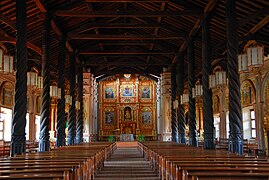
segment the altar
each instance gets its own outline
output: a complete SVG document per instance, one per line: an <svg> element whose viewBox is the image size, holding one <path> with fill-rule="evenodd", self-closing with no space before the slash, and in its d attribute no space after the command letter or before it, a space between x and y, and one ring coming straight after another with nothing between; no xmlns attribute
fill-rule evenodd
<svg viewBox="0 0 269 180"><path fill-rule="evenodd" d="M134 141L134 134L120 134L120 141Z"/></svg>

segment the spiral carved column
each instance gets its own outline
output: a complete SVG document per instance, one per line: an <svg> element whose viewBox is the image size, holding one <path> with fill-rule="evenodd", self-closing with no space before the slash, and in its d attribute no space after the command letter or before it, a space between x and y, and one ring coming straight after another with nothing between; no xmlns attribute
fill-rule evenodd
<svg viewBox="0 0 269 180"><path fill-rule="evenodd" d="M76 138L76 144L83 142L83 69L82 62L80 61L78 73L78 100L80 104L80 108L77 115L77 121Z"/></svg>
<svg viewBox="0 0 269 180"><path fill-rule="evenodd" d="M203 38L202 45L202 76L203 96L203 101L204 131L204 145L205 149L215 149L214 140L214 136L213 132L214 126L213 112L212 103L212 92L209 88L209 74L210 76L212 70L211 65L211 54L210 33L210 24L209 17L206 17L202 25L202 40Z"/></svg>
<svg viewBox="0 0 269 180"><path fill-rule="evenodd" d="M188 61L189 59L188 69L189 93L189 109L188 113L189 121L189 144L192 146L198 146L198 142L196 124L196 113L195 98L193 98L192 92L192 88L196 87L195 86L195 66L194 47L194 43L192 39L189 43L188 48Z"/></svg>
<svg viewBox="0 0 269 180"><path fill-rule="evenodd" d="M179 103L178 115L179 133L179 142L183 144L186 144L186 130L185 113L184 107L181 103L179 98ZM184 57L180 56L178 60L178 81L179 97L182 95L183 95L184 87Z"/></svg>
<svg viewBox="0 0 269 180"><path fill-rule="evenodd" d="M48 13L44 14L44 21L42 35L43 38L42 43L42 48L43 52L42 59L42 70L43 82L42 101L40 119L40 133L39 146L39 150L40 152L49 151L50 144L49 139L49 133L50 113L50 50L51 52L50 45L50 29L51 19L50 15Z"/></svg>
<svg viewBox="0 0 269 180"><path fill-rule="evenodd" d="M230 151L233 153L243 154L242 133L242 117L240 97L240 80L238 72L238 63L237 59L238 51L237 53L238 45L237 33L236 10L236 0L226 0L226 12L227 34L227 54L228 66L229 92L229 116L230 138Z"/></svg>
<svg viewBox="0 0 269 180"><path fill-rule="evenodd" d="M70 59L70 95L72 98L72 104L69 109L69 113L68 130L68 145L73 145L75 140L75 135L76 121L75 104L76 100L75 91L75 63L76 57L74 53L72 53Z"/></svg>
<svg viewBox="0 0 269 180"><path fill-rule="evenodd" d="M15 92L15 101L13 118L12 125L11 151L11 156L16 156L14 155L25 153L25 140L26 142L25 133L26 120L27 104L27 49L26 44L27 40L26 29L26 0L16 0L16 17L17 39L16 47L17 65L16 79Z"/></svg>
<svg viewBox="0 0 269 180"><path fill-rule="evenodd" d="M176 114L176 110L173 103L176 99L176 70L175 66L172 66L171 71L171 98L172 96L171 104L172 120L171 124L172 126L172 140L173 142L177 142L178 144L178 123Z"/></svg>
<svg viewBox="0 0 269 180"><path fill-rule="evenodd" d="M61 90L61 97L58 101L57 108L57 123L56 146L58 147L65 146L65 124L66 126L65 119L65 76L64 72L66 60L66 56L65 47L66 41L64 36L62 36L59 43L59 48L58 67L58 88L62 89Z"/></svg>

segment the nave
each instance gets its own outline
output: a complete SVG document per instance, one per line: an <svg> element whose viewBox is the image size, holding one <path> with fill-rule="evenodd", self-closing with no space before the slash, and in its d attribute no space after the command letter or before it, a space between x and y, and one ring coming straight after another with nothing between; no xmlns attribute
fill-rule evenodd
<svg viewBox="0 0 269 180"><path fill-rule="evenodd" d="M127 179L131 180L135 179L146 180L155 180L160 179L156 171L154 171L151 167L150 161L143 158L143 154L142 152L138 150L137 142L117 142L117 147L109 159L104 162L104 167L96 174L95 179L99 180L103 179L103 180L107 179L112 180L118 180Z"/></svg>

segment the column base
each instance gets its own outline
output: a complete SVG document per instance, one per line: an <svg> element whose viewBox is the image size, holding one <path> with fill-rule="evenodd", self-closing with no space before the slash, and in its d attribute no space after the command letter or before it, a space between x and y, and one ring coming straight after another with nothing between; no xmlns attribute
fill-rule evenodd
<svg viewBox="0 0 269 180"><path fill-rule="evenodd" d="M215 149L215 147L213 133L204 133L204 149Z"/></svg>
<svg viewBox="0 0 269 180"><path fill-rule="evenodd" d="M26 140L25 136L18 136L12 135L11 146L10 154L12 157L16 155L20 155L25 153L26 149Z"/></svg>
<svg viewBox="0 0 269 180"><path fill-rule="evenodd" d="M229 151L233 153L237 153L241 155L243 154L243 149L242 134L240 133L234 133L236 134L232 134L230 135L229 144Z"/></svg>
<svg viewBox="0 0 269 180"><path fill-rule="evenodd" d="M68 141L67 144L70 145L74 145L75 141L75 138L73 137L68 137Z"/></svg>
<svg viewBox="0 0 269 180"><path fill-rule="evenodd" d="M75 140L75 144L78 144L83 142L83 137L79 135L80 136L76 136Z"/></svg>
<svg viewBox="0 0 269 180"><path fill-rule="evenodd" d="M45 152L50 150L50 141L48 140L40 140L39 143L39 152Z"/></svg>
<svg viewBox="0 0 269 180"><path fill-rule="evenodd" d="M186 134L184 133L180 133L179 136L179 141L180 139L179 143L184 144L186 144Z"/></svg>
<svg viewBox="0 0 269 180"><path fill-rule="evenodd" d="M57 135L56 138L56 146L59 147L67 145L66 144L65 135Z"/></svg>
<svg viewBox="0 0 269 180"><path fill-rule="evenodd" d="M190 147L191 146L198 147L198 137L194 135L191 135L190 133L189 142Z"/></svg>

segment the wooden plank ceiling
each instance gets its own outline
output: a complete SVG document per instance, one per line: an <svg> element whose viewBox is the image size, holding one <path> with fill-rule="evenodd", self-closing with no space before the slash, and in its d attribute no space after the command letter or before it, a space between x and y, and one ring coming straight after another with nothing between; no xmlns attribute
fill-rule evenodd
<svg viewBox="0 0 269 180"><path fill-rule="evenodd" d="M122 73L132 73L151 74L159 76L164 67L168 68L177 62L179 56L184 56L186 67L188 62L186 55L188 40L194 38L195 40L196 75L199 77L201 74L202 45L201 30L201 24L206 16L211 16L211 42L213 55L212 60L212 65L222 64L225 69L226 61L226 33L225 10L225 0L128 0L29 0L27 3L27 29L29 69L34 66L41 70L41 62L42 28L43 18L42 13L48 12L53 14L51 35L52 39L51 47L52 53L51 73L53 78L57 78L57 65L59 36L63 35L67 37L67 53L76 52L78 55L78 60L82 60L84 65L85 69L90 70L95 76ZM241 52L244 46L249 38L256 39L265 46L265 51L268 55L269 41L269 0L258 0L254 1L246 0L237 0L237 12L238 30L240 42L239 52ZM9 54L14 55L15 53L16 34L15 25L16 18L15 13L15 0L0 0L0 44L4 45L7 49Z"/></svg>

